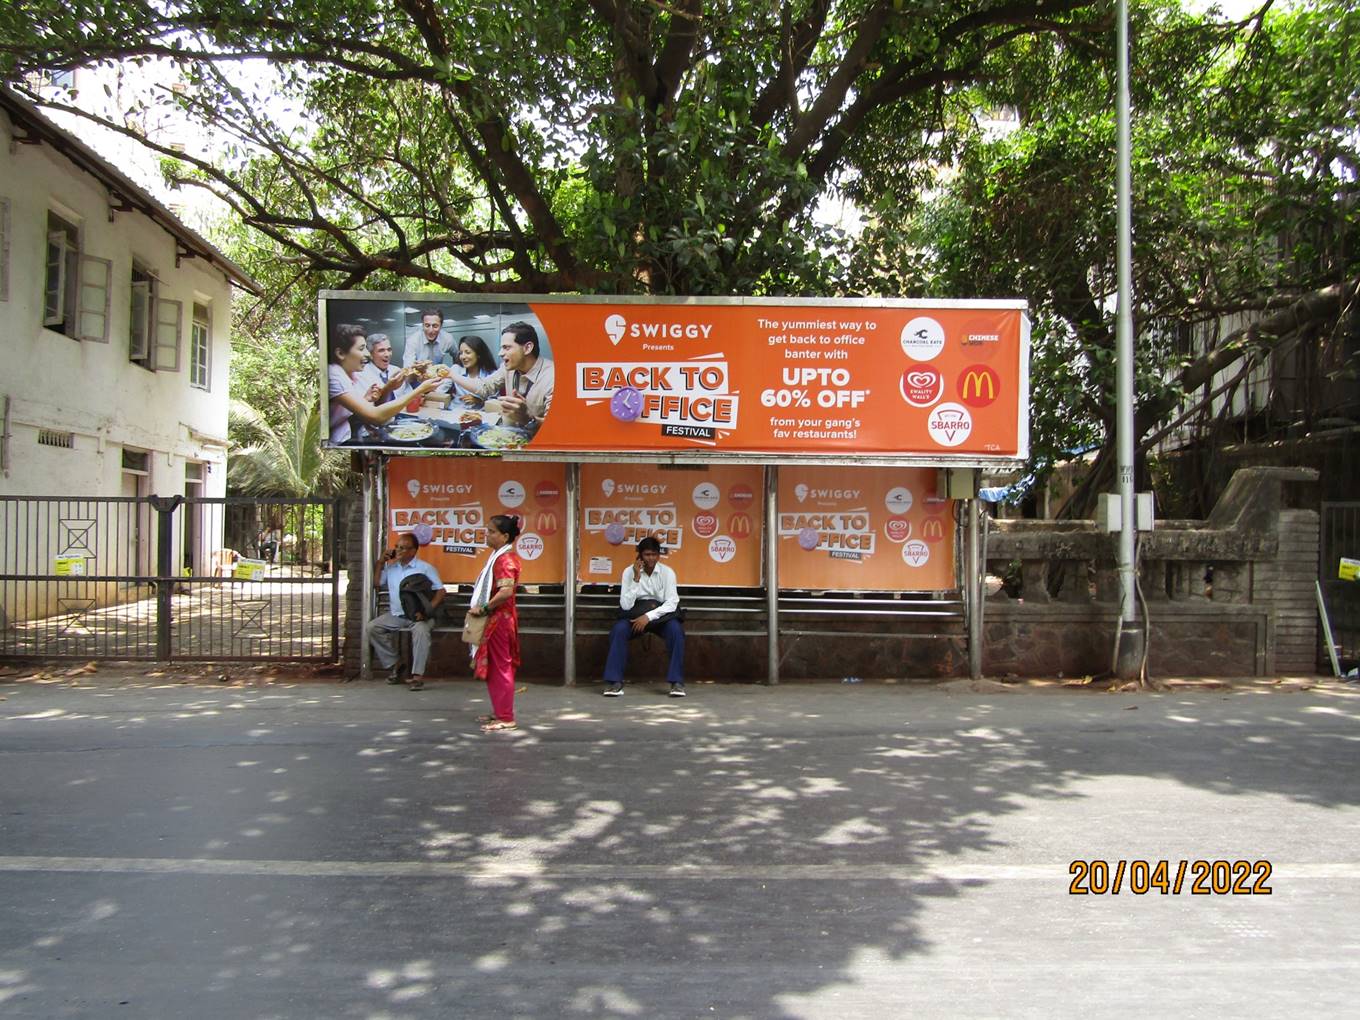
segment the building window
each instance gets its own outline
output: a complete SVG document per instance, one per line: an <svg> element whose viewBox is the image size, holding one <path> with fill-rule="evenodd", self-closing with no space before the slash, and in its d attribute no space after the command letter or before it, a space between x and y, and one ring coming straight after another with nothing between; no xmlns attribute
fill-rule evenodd
<svg viewBox="0 0 1360 1020"><path fill-rule="evenodd" d="M209 309L205 305L194 303L191 327L190 371L190 384L195 387L209 390L210 344L211 335Z"/></svg>
<svg viewBox="0 0 1360 1020"><path fill-rule="evenodd" d="M134 263L131 271L129 355L131 361L147 369L152 369L151 350L152 337L154 333L153 312L157 281L151 273L139 264Z"/></svg>
<svg viewBox="0 0 1360 1020"><path fill-rule="evenodd" d="M123 448L122 453L122 470L127 473L142 475L148 475L150 471L150 456L149 452Z"/></svg>
<svg viewBox="0 0 1360 1020"><path fill-rule="evenodd" d="M79 231L76 226L49 210L47 221L43 318L43 325L51 330L73 337L75 332L75 316L79 260Z"/></svg>

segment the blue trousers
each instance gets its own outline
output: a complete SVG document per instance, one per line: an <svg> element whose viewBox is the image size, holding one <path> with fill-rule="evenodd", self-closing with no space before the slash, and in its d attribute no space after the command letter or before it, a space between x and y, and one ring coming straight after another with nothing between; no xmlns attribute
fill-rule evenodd
<svg viewBox="0 0 1360 1020"><path fill-rule="evenodd" d="M610 631L610 644L604 672L604 681L609 684L620 684L624 682L624 671L627 664L630 641L641 636L632 633L632 620L618 619ZM669 657L667 681L673 684L683 684L683 662L685 637L682 625L677 619L670 619L659 630L666 645Z"/></svg>

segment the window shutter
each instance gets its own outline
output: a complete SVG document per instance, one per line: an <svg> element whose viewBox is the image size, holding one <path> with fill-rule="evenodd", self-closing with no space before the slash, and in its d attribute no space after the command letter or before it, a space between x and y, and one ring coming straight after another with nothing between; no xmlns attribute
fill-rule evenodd
<svg viewBox="0 0 1360 1020"><path fill-rule="evenodd" d="M47 241L45 263L46 273L45 278L43 326L61 325L65 318L64 298L68 240L64 232L54 231L48 234Z"/></svg>
<svg viewBox="0 0 1360 1020"><path fill-rule="evenodd" d="M183 302L156 298L155 303L155 331L153 361L154 370L179 372L180 368L180 337L182 322Z"/></svg>
<svg viewBox="0 0 1360 1020"><path fill-rule="evenodd" d="M130 342L129 350L130 358L137 360L148 358L149 349L148 324L151 283L144 281L132 281L131 290Z"/></svg>
<svg viewBox="0 0 1360 1020"><path fill-rule="evenodd" d="M109 327L112 265L110 260L83 255L80 266L78 321L77 337L82 340L104 343L109 342Z"/></svg>

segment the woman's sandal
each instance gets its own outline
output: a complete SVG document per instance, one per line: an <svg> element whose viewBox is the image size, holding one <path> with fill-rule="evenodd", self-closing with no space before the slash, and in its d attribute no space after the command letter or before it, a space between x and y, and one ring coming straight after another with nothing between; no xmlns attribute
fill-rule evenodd
<svg viewBox="0 0 1360 1020"><path fill-rule="evenodd" d="M484 726L492 722L498 721L496 716L492 715L480 715L476 717L476 721L479 725Z"/></svg>
<svg viewBox="0 0 1360 1020"><path fill-rule="evenodd" d="M513 721L506 721L498 719L493 719L492 721L482 724L481 729L486 732L505 730L513 730L517 728L517 723Z"/></svg>

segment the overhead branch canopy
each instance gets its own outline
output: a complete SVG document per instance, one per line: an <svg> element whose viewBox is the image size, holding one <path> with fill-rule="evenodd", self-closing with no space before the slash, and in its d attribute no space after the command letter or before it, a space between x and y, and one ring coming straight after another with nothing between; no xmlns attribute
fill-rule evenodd
<svg viewBox="0 0 1360 1020"><path fill-rule="evenodd" d="M836 233L811 216L819 198L843 189L864 199L883 168L867 166L856 140L891 131L898 165L928 166L938 155L937 127L942 99L988 77L1026 38L1080 38L1106 30L1105 4L1087 0L953 0L925 5L891 0L798 0L782 3L627 0L574 0L552 5L461 0L285 0L261 6L190 0L113 5L84 0L17 0L0 13L0 72L20 88L34 74L111 62L171 61L182 80L145 98L205 126L224 155L171 149L119 110L102 119L166 155L173 180L213 191L274 245L282 258L351 287L379 275L459 290L717 292L845 289ZM30 92L40 101L65 106L70 98Z"/></svg>

